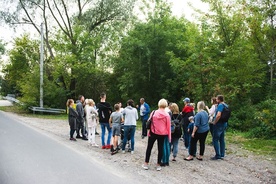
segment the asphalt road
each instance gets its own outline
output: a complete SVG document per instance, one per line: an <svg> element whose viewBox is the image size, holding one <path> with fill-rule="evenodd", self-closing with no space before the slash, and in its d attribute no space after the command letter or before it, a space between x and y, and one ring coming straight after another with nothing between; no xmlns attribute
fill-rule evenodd
<svg viewBox="0 0 276 184"><path fill-rule="evenodd" d="M84 183L91 184L96 183L94 184L110 183L114 184L119 183L136 183L115 174L103 165L99 163L87 158L81 154L65 146L27 126L13 119L2 111L0 111L0 184L80 184Z"/></svg>

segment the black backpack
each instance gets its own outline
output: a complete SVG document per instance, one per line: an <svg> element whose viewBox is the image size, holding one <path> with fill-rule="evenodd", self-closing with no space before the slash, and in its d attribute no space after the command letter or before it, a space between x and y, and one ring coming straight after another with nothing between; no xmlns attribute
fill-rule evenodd
<svg viewBox="0 0 276 184"><path fill-rule="evenodd" d="M231 115L231 110L228 105L228 108L227 106L223 104L224 107L222 112L221 115L221 116L218 122L222 123L227 122L228 122L229 119Z"/></svg>
<svg viewBox="0 0 276 184"><path fill-rule="evenodd" d="M175 127L173 128L171 128L171 133L173 133L177 132L177 133L181 132L181 121L180 123L179 118L180 114L178 114L178 115L175 119L173 115L172 114L171 127Z"/></svg>

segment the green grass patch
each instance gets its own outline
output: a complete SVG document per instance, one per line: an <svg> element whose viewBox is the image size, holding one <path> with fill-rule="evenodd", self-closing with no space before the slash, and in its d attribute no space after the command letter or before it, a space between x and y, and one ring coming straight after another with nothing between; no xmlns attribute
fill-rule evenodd
<svg viewBox="0 0 276 184"><path fill-rule="evenodd" d="M39 118L46 119L57 119L64 120L68 119L68 115L66 114L54 114L38 112L34 113L28 110L25 110L23 109L19 106L13 105L15 106L9 106L3 107L5 106L0 106L0 110L7 112L12 112L18 114L22 116L29 117Z"/></svg>
<svg viewBox="0 0 276 184"><path fill-rule="evenodd" d="M226 138L227 142L231 144L235 144L240 145L247 150L252 152L258 155L265 155L270 156L274 158L276 158L276 140L274 139L268 139L252 138L248 138L248 133L234 131L230 131L226 133Z"/></svg>
<svg viewBox="0 0 276 184"><path fill-rule="evenodd" d="M229 144L233 144L238 145L243 148L254 153L254 154L259 155L268 156L272 158L276 158L276 140L274 139L266 139L252 138L248 138L248 133L240 132L232 130L228 130L227 132L226 130L225 140L226 138L226 146ZM209 133L206 140L206 144L211 145L212 139L212 137L210 133Z"/></svg>

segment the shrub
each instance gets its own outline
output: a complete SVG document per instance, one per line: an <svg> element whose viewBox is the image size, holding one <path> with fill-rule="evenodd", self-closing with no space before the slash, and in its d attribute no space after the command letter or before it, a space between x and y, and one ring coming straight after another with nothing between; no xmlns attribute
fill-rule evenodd
<svg viewBox="0 0 276 184"><path fill-rule="evenodd" d="M267 100L265 101L264 101L255 106L256 108L254 115L255 126L253 128L250 132L250 136L252 137L265 138L276 138L276 100Z"/></svg>

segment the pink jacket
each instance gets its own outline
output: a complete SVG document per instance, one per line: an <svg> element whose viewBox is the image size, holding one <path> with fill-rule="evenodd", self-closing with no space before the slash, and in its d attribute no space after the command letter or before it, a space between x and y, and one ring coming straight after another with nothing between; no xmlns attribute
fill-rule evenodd
<svg viewBox="0 0 276 184"><path fill-rule="evenodd" d="M153 116L151 128L151 130L154 134L161 135L168 135L169 141L170 143L171 141L171 119L169 114L163 109L160 109L156 110ZM150 118L152 116L153 112L150 114ZM148 135L149 137L150 135L150 130Z"/></svg>

